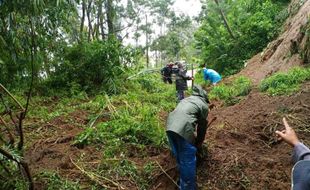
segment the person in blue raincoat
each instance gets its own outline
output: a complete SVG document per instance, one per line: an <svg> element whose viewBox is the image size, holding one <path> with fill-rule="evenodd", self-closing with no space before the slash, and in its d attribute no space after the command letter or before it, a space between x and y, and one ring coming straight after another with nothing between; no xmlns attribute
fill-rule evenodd
<svg viewBox="0 0 310 190"><path fill-rule="evenodd" d="M203 67L203 76L205 81L210 80L210 81L214 86L220 81L221 81L222 78L219 73L212 69L210 69L206 68L206 64L204 64Z"/></svg>

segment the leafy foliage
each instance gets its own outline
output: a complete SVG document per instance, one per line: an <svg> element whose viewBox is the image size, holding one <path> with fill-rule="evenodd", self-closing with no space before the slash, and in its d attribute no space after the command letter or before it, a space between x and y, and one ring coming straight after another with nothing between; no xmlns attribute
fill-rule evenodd
<svg viewBox="0 0 310 190"><path fill-rule="evenodd" d="M71 41L74 37L72 34L72 25L77 23L71 18L78 15L74 7L72 1L63 1L65 0L52 1L40 0L30 1L26 3L23 1L13 0L11 1L1 1L0 6L0 82L5 83L8 88L19 87L23 87L27 84L33 70L35 83L39 82L39 79L50 70L49 62L52 62L56 60L62 51L64 45ZM34 64L32 68L31 64L32 60ZM46 72L41 72L43 70Z"/></svg>
<svg viewBox="0 0 310 190"><path fill-rule="evenodd" d="M238 99L242 96L246 96L251 90L251 80L243 76L240 77L236 78L232 83L232 84L227 85L223 84L213 87L209 94L209 98L212 99L217 99L224 100L224 102L228 105L232 105L236 103L241 99Z"/></svg>
<svg viewBox="0 0 310 190"><path fill-rule="evenodd" d="M170 111L175 105L174 94L174 90L169 86L158 85L159 78L158 74L153 76L143 76L135 81L131 81L128 83L133 83L132 86L135 90L115 97L108 98L106 107L111 111L110 120L106 122L100 123L94 128L88 128L77 137L76 143L80 145L94 143L103 143L105 146L105 156L109 157L126 152L125 146L130 144L134 146L149 145L159 147L166 141L163 121L161 121L158 114L162 111ZM145 83L148 79L154 82ZM117 104L117 109L113 106Z"/></svg>
<svg viewBox="0 0 310 190"><path fill-rule="evenodd" d="M47 190L53 190L57 189L62 190L79 190L81 189L79 184L76 182L69 181L64 179L59 175L57 173L51 172L46 172L43 172L36 176L36 177L38 180L42 180L45 184L47 188Z"/></svg>
<svg viewBox="0 0 310 190"><path fill-rule="evenodd" d="M252 0L244 0L240 1L222 1L219 8L213 1L208 1L202 12L201 25L197 32L195 34L196 41L196 46L201 52L201 57L202 61L208 64L208 67L213 68L224 75L234 74L240 70L243 66L245 61L260 51L278 34L280 26L288 15L280 13L287 10L282 8L285 6L288 1L282 2L267 0L260 1ZM233 32L236 36L234 40L227 31L218 10L222 9L225 13Z"/></svg>
<svg viewBox="0 0 310 190"><path fill-rule="evenodd" d="M272 76L265 79L261 82L260 87L261 91L266 92L271 95L275 96L276 95L289 95L299 90L300 86L301 83L307 80L310 80L310 68L303 68L297 67L292 69L287 73L280 72L273 75Z"/></svg>
<svg viewBox="0 0 310 190"><path fill-rule="evenodd" d="M50 77L42 86L42 88L47 88L46 91L50 88L60 90L58 89L69 90L70 94L74 95L81 91L92 92L104 91L111 94L119 92L119 88L127 75L125 71L127 65L133 65L135 60L133 58L135 55L135 51L122 46L116 39L111 39L107 41L96 41L88 43L79 44L67 49L63 62L59 64L55 65L55 71L50 73Z"/></svg>

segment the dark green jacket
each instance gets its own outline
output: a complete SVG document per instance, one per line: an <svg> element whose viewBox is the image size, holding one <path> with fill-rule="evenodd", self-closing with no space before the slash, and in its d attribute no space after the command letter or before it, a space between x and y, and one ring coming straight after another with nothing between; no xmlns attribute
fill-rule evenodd
<svg viewBox="0 0 310 190"><path fill-rule="evenodd" d="M205 137L207 126L208 104L208 99L207 94L205 90L203 90L201 86L195 85L193 88L193 92L192 96L186 98L181 101L177 106L174 111L169 114L166 125L167 127L167 131L171 131L176 133L183 137L184 139L193 144L197 145L202 143ZM194 133L197 126L197 136L196 140Z"/></svg>

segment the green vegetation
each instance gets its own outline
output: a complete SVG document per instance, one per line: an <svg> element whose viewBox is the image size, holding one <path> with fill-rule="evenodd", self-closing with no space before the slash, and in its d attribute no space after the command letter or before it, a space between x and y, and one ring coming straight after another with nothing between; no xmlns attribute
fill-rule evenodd
<svg viewBox="0 0 310 190"><path fill-rule="evenodd" d="M207 82L208 84L209 82L204 80L203 75L203 71L200 69L198 69L197 72L194 77L195 78L194 82L195 80L195 84L199 84L203 86L203 87L206 86Z"/></svg>
<svg viewBox="0 0 310 190"><path fill-rule="evenodd" d="M289 14L285 8L289 0L268 0L208 1L201 1L203 5L202 12L195 19L173 11L174 0L130 0L124 1L102 0L59 0L55 1L39 0L26 1L14 0L6 1L0 0L0 84L4 86L0 88L0 112L2 129L0 133L0 187L4 189L33 189L32 174L35 182L41 183L47 189L84 189L79 180L74 182L65 179L61 172L53 171L43 172L39 174L30 173L27 168L34 166L28 164L29 147L51 141L56 147L60 138L58 131L60 127L73 128L67 140L61 145L82 148L86 146L99 152L96 158L97 167L87 165L88 160L82 158L78 161L85 170L82 175L86 172L107 178L120 177L116 181L124 180L139 189L148 189L158 168L148 156L150 151L161 152L167 145L164 126L167 114L176 106L174 85L164 85L159 74L136 75L140 70L153 67L158 68L171 61L183 59L196 67L198 63L206 62L211 67L225 75L235 73L241 69L245 60L263 49L278 33L284 20ZM291 93L298 88L301 82L309 79L309 69L296 69L286 74L278 74L263 81L260 89L271 94ZM228 106L236 103L251 90L251 81L244 77L239 77L229 84L221 84L213 88L209 93L210 99L223 100ZM202 76L202 72L197 72L195 83L206 84ZM93 180L84 188L103 189ZM309 60L308 51L300 56L305 60ZM5 92L5 86L15 97ZM293 12L297 12L299 7L293 7ZM305 34L310 35L307 27ZM155 32L155 27L161 31ZM70 144L73 137L75 141ZM39 151L36 146L34 151Z"/></svg>
<svg viewBox="0 0 310 190"><path fill-rule="evenodd" d="M209 96L210 100L215 99L219 99L224 101L226 105L232 105L239 102L240 101L240 97L245 96L251 91L251 80L243 76L240 77L236 78L232 83L227 85L225 84L220 84L217 86L213 87L209 94Z"/></svg>
<svg viewBox="0 0 310 190"><path fill-rule="evenodd" d="M22 190L27 189L28 185L27 183L18 173L17 167L19 167L15 163L11 161L7 161L3 156L0 156L0 159L1 163L5 163L3 162L6 161L4 166L0 166L4 168L5 167L7 169L2 169L0 171L0 175L3 176L12 176L8 180L0 179L1 189L6 190L14 189L18 190ZM12 151L10 151L14 153L12 154L18 158L19 154L16 152ZM7 150L9 150L9 148L5 147L1 147L4 148ZM11 173L9 174L10 170L6 170L9 169L11 170ZM12 173L12 170L13 171L15 172Z"/></svg>
<svg viewBox="0 0 310 190"><path fill-rule="evenodd" d="M41 172L40 174L36 176L37 180L39 180L44 183L47 188L45 189L48 190L56 190L54 189L61 190L79 190L81 189L79 184L80 183L76 182L69 181L63 178L58 174L53 172Z"/></svg>
<svg viewBox="0 0 310 190"><path fill-rule="evenodd" d="M137 79L134 85L135 90L121 95L109 98L106 95L103 108L110 111L109 117L109 121L97 124L96 126L86 128L84 132L77 137L76 142L79 146L87 144L104 144L105 149L104 156L107 157L113 157L122 154L126 154L126 146L135 146L140 149L147 145L150 145L156 147L161 147L165 141L164 121L161 121L158 114L163 111L166 112L173 109L175 105L174 94L174 88L171 86L164 86L159 84L158 75L154 75ZM146 78L148 82L147 85L145 82ZM153 92L149 92L151 88Z"/></svg>
<svg viewBox="0 0 310 190"><path fill-rule="evenodd" d="M208 64L208 67L213 68L224 75L229 75L238 72L243 66L245 61L265 48L268 43L277 36L282 24L288 16L288 12L285 8L289 0L280 1L264 0L260 1L254 0L241 0L237 1L220 1L219 6L213 1L206 1L203 8L200 19L201 25L195 34L196 44L196 48L201 51L200 57L201 61ZM224 26L223 17L226 17L228 24ZM223 10L224 15L219 14L220 10Z"/></svg>
<svg viewBox="0 0 310 190"><path fill-rule="evenodd" d="M135 63L133 57L137 56L137 55L134 49L123 47L116 39L110 39L107 41L100 41L86 42L82 44L76 44L75 46L67 48L65 54L63 63L55 66L55 72L50 72L50 76L41 86L40 92L44 92L45 95L52 94L56 94L55 90L59 91L60 90L66 91L69 89L68 95L76 95L82 91L95 93L99 91L103 91L110 94L120 93L121 83L126 79L127 75L125 71L130 72L125 66Z"/></svg>
<svg viewBox="0 0 310 190"><path fill-rule="evenodd" d="M276 95L289 95L299 90L300 88L300 84L305 81L310 79L310 68L302 68L298 67L292 69L288 71L288 73L279 72L265 79L261 82L260 87L261 91L266 92L271 95L275 96Z"/></svg>

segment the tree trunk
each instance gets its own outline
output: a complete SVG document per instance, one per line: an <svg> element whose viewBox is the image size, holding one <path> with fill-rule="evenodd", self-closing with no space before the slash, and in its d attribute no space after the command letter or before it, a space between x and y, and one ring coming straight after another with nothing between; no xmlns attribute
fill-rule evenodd
<svg viewBox="0 0 310 190"><path fill-rule="evenodd" d="M108 36L110 37L114 35L115 35L114 22L114 13L115 15L113 5L113 0L106 0L106 5L105 3L106 9L107 22L108 28Z"/></svg>
<svg viewBox="0 0 310 190"><path fill-rule="evenodd" d="M103 11L102 13L103 5L103 1L101 0L99 0L98 5L98 32L102 33L101 34L101 38L103 41L105 37L104 32L103 17Z"/></svg>
<svg viewBox="0 0 310 190"><path fill-rule="evenodd" d="M83 31L84 27L85 15L86 4L85 0L82 0L82 15L80 29L80 41L83 41Z"/></svg>
<svg viewBox="0 0 310 190"><path fill-rule="evenodd" d="M92 37L92 33L93 29L92 28L91 13L92 4L92 0L89 0L87 8L87 12L88 24L89 31L88 32L88 41L90 42Z"/></svg>
<svg viewBox="0 0 310 190"><path fill-rule="evenodd" d="M228 23L223 11L220 6L218 0L214 0L217 5L219 9L219 11L224 22L225 26L227 29L227 30L232 38L235 39L235 36L234 36L232 31Z"/></svg>
<svg viewBox="0 0 310 190"><path fill-rule="evenodd" d="M149 39L148 35L148 31L147 27L148 23L148 18L146 14L146 33L145 31L146 39L146 46L145 44L146 50L146 58L147 68L149 68L149 46L148 37Z"/></svg>

